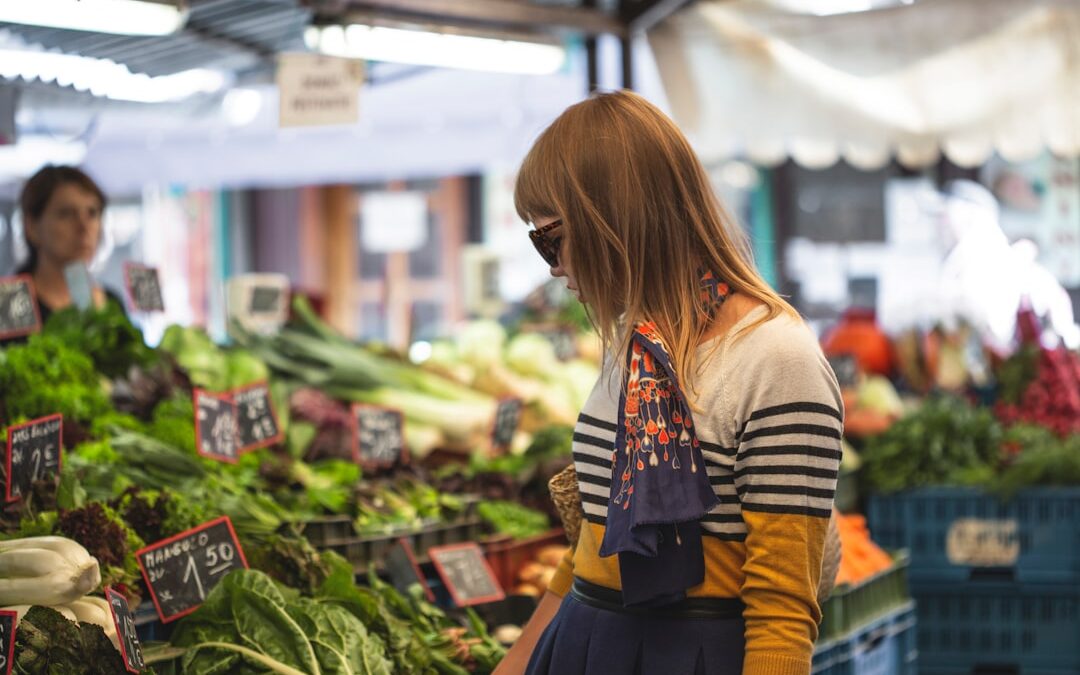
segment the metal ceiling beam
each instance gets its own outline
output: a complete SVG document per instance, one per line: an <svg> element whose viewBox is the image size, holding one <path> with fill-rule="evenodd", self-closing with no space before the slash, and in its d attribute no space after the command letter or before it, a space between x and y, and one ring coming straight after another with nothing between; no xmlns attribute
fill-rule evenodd
<svg viewBox="0 0 1080 675"><path fill-rule="evenodd" d="M647 31L694 1L692 0L638 0L636 3L624 2L620 17L627 27L628 32L635 33Z"/></svg>
<svg viewBox="0 0 1080 675"><path fill-rule="evenodd" d="M317 19L339 20L352 12L370 12L389 19L415 20L462 26L541 31L573 31L588 35L609 34L621 35L625 33L625 25L616 17L596 9L550 5L539 5L520 0L471 0L464 2L457 0L303 0L305 5L312 9Z"/></svg>

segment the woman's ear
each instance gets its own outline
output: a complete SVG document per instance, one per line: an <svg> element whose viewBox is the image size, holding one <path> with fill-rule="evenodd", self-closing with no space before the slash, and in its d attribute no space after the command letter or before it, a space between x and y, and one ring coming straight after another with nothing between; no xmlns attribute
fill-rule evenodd
<svg viewBox="0 0 1080 675"><path fill-rule="evenodd" d="M24 237L30 245L36 247L40 245L38 234L38 229L39 229L37 220L24 217L23 222Z"/></svg>

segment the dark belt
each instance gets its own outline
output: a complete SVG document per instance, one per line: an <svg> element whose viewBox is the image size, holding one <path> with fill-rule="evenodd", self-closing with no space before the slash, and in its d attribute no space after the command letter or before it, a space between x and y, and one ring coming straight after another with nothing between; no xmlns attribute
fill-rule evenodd
<svg viewBox="0 0 1080 675"><path fill-rule="evenodd" d="M653 618L733 619L742 617L745 606L738 598L685 598L677 602L660 606L624 606L621 591L597 585L575 577L570 593L573 598L583 604L599 609L627 615L645 616Z"/></svg>

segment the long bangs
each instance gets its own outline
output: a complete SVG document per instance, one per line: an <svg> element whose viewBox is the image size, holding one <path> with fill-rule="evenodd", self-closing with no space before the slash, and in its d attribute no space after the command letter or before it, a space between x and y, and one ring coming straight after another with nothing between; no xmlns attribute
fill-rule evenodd
<svg viewBox="0 0 1080 675"><path fill-rule="evenodd" d="M528 224L541 217L561 216L560 207L562 203L555 180L562 170L558 149L551 147L559 141L550 126L540 136L530 150L523 162L516 177L514 193L515 208L520 218Z"/></svg>

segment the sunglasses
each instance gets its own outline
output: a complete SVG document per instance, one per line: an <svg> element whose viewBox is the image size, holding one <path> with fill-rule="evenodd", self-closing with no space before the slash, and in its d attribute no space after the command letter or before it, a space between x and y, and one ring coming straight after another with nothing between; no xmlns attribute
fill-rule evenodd
<svg viewBox="0 0 1080 675"><path fill-rule="evenodd" d="M562 239L562 235L552 234L552 231L562 225L562 220L557 220L549 224L529 231L529 237L537 251L546 263L551 267L559 267L559 257Z"/></svg>

